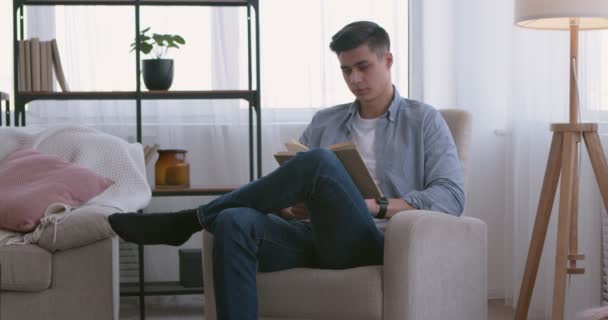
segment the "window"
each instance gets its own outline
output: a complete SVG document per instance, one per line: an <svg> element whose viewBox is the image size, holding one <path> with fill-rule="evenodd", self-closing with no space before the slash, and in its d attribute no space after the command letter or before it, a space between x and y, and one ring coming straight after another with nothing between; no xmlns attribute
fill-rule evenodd
<svg viewBox="0 0 608 320"><path fill-rule="evenodd" d="M393 66L393 80L403 96L408 94L408 1L386 0L380 6L377 0L341 0L323 1L261 0L261 64L262 104L264 108L320 108L351 101L353 98L343 81L336 57L329 49L330 37L347 23L357 20L372 20L385 27L391 38L395 62ZM222 89L247 88L246 9L195 7L141 7L141 28L151 27L151 32L181 34L187 42L183 49L171 51L171 56L176 59L176 71L172 90ZM72 90L134 90L134 54L128 54L130 44L134 38L133 8L127 7L92 7L56 6L57 41L64 44L65 55L72 58L63 59ZM220 10L218 15L211 10Z"/></svg>

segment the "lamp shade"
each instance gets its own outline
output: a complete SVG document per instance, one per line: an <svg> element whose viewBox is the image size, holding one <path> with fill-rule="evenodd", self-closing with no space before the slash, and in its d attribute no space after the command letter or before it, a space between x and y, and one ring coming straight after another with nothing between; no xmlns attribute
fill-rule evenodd
<svg viewBox="0 0 608 320"><path fill-rule="evenodd" d="M528 28L545 29L561 29L568 30L570 27L570 18L579 18L579 29L601 29L608 28L608 0L515 0L515 23L519 26Z"/></svg>

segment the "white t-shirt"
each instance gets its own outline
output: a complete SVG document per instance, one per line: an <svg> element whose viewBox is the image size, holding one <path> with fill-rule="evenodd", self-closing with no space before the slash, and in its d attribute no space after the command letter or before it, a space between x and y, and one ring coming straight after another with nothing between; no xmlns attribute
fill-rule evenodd
<svg viewBox="0 0 608 320"><path fill-rule="evenodd" d="M376 156L374 149L375 130L380 117L373 119L365 119L361 118L359 112L357 112L353 122L353 130L352 134L353 140L362 157L364 162L376 184L379 183L377 178L376 169Z"/></svg>

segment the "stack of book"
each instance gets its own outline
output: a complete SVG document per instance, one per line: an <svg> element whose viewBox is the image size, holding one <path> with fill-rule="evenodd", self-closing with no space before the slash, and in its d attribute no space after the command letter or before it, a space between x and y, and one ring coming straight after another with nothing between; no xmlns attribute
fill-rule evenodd
<svg viewBox="0 0 608 320"><path fill-rule="evenodd" d="M19 59L18 82L20 92L50 92L54 91L54 85L53 68L59 85L63 91L69 91L69 89L64 73L60 58L56 40L44 41L40 41L37 37L32 39L19 41Z"/></svg>

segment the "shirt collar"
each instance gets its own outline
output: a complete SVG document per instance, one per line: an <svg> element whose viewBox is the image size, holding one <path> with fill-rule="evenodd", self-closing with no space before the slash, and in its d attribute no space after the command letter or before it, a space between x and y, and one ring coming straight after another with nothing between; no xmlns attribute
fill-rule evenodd
<svg viewBox="0 0 608 320"><path fill-rule="evenodd" d="M391 122L394 122L400 102L400 95L397 88L393 84L393 98L387 112L385 114L386 118ZM351 123L354 119L355 112L358 112L360 105L359 101L355 100L350 106L348 114L348 122Z"/></svg>

